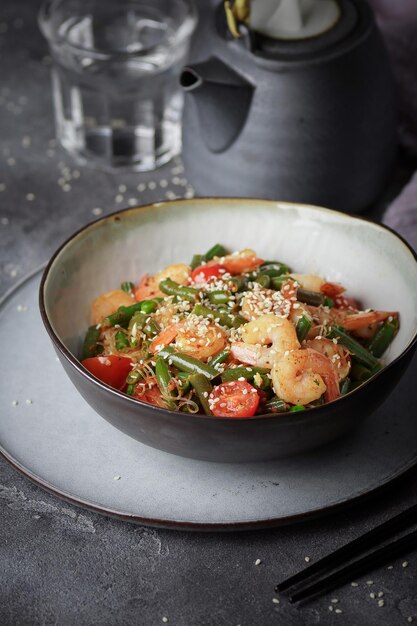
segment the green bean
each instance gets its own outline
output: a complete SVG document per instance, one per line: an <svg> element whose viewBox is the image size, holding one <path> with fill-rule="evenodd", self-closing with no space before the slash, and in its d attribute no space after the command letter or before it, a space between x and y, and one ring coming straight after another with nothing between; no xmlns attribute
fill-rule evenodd
<svg viewBox="0 0 417 626"><path fill-rule="evenodd" d="M340 386L340 395L342 396L347 394L351 389L351 381L349 378L345 378L342 382Z"/></svg>
<svg viewBox="0 0 417 626"><path fill-rule="evenodd" d="M207 292L206 296L211 303L216 305L221 304L225 304L230 301L231 293L226 291L216 290L218 291Z"/></svg>
<svg viewBox="0 0 417 626"><path fill-rule="evenodd" d="M147 318L146 324L144 325L143 330L146 335L148 338L152 338L159 334L161 330L158 324L151 318Z"/></svg>
<svg viewBox="0 0 417 626"><path fill-rule="evenodd" d="M212 386L206 377L202 374L192 374L189 379L192 386L206 415L213 415L209 405L209 397L212 390Z"/></svg>
<svg viewBox="0 0 417 626"><path fill-rule="evenodd" d="M260 267L261 273L266 273L272 277L276 277L285 274L289 274L291 270L287 265L278 261L265 261Z"/></svg>
<svg viewBox="0 0 417 626"><path fill-rule="evenodd" d="M131 294L134 288L134 283L129 281L128 281L121 283L121 289L127 293Z"/></svg>
<svg viewBox="0 0 417 626"><path fill-rule="evenodd" d="M377 358L381 357L388 347L396 335L399 329L399 320L395 316L392 320L388 320L380 327L371 341L368 347L369 351Z"/></svg>
<svg viewBox="0 0 417 626"><path fill-rule="evenodd" d="M190 374L186 372L182 372L180 371L178 372L177 372L176 376L181 382L180 388L183 396L184 395L191 389L191 384L189 378L190 378Z"/></svg>
<svg viewBox="0 0 417 626"><path fill-rule="evenodd" d="M159 288L164 294L176 296L181 299L193 302L197 299L198 295L198 290L194 288L180 285L174 281L168 278L159 283Z"/></svg>
<svg viewBox="0 0 417 626"><path fill-rule="evenodd" d="M141 312L148 314L155 312L158 306L156 301L154 300L145 300L140 302L141 308L140 307Z"/></svg>
<svg viewBox="0 0 417 626"><path fill-rule="evenodd" d="M219 374L216 369L205 363L199 360L176 351L168 346L159 351L158 356L168 361L169 364L172 364L180 370L192 374L202 374L209 379L215 378Z"/></svg>
<svg viewBox="0 0 417 626"><path fill-rule="evenodd" d="M115 340L116 350L121 351L125 351L128 347L129 349L129 339L126 333L122 331L118 331L115 335Z"/></svg>
<svg viewBox="0 0 417 626"><path fill-rule="evenodd" d="M255 282L256 282L265 288L269 288L271 281L271 279L269 275L265 273L266 274L261 273L255 278Z"/></svg>
<svg viewBox="0 0 417 626"><path fill-rule="evenodd" d="M312 320L306 315L302 315L299 319L296 325L296 332L299 342L302 342L307 336L311 328L312 324Z"/></svg>
<svg viewBox="0 0 417 626"><path fill-rule="evenodd" d="M281 290L281 288L284 283L285 282L291 278L290 276L286 275L279 275L281 276L273 277L271 278L270 285L271 288L277 290Z"/></svg>
<svg viewBox="0 0 417 626"><path fill-rule="evenodd" d="M256 374L265 375L270 371L265 368L244 366L246 367L238 367L226 369L221 376L222 382L237 380L240 378L244 378L247 380L252 380Z"/></svg>
<svg viewBox="0 0 417 626"><path fill-rule="evenodd" d="M293 405L289 410L289 412L297 412L306 410L304 405Z"/></svg>
<svg viewBox="0 0 417 626"><path fill-rule="evenodd" d="M364 382L373 376L375 372L359 363L353 363L351 369L350 374L352 381L358 382Z"/></svg>
<svg viewBox="0 0 417 626"><path fill-rule="evenodd" d="M131 370L127 376L126 381L129 384L136 384L143 376L141 372L135 369Z"/></svg>
<svg viewBox="0 0 417 626"><path fill-rule="evenodd" d="M227 250L220 244L216 244L206 252L203 256L203 260L207 262L211 260L216 257L222 257L226 255L227 255Z"/></svg>
<svg viewBox="0 0 417 626"><path fill-rule="evenodd" d="M303 289L299 287L297 290L297 300L306 304L314 306L320 306L324 304L324 295L320 293Z"/></svg>
<svg viewBox="0 0 417 626"><path fill-rule="evenodd" d="M330 297L329 296L325 296L324 298L323 305L329 308L333 308L334 306L334 300Z"/></svg>
<svg viewBox="0 0 417 626"><path fill-rule="evenodd" d="M168 366L164 359L158 356L156 359L155 370L155 374L159 388L164 395L168 396L172 395L170 390L169 385L172 379L172 375Z"/></svg>
<svg viewBox="0 0 417 626"><path fill-rule="evenodd" d="M198 254L197 254L193 256L190 265L192 270L193 270L200 266L203 260L203 256Z"/></svg>
<svg viewBox="0 0 417 626"><path fill-rule="evenodd" d="M248 277L244 276L236 276L232 278L228 281L233 285L235 285L235 291L240 292L247 290L249 281Z"/></svg>
<svg viewBox="0 0 417 626"><path fill-rule="evenodd" d="M101 328L97 328L94 324L88 328L83 344L82 353L82 360L90 357L94 357L102 353L103 347L98 343L100 336L101 332Z"/></svg>
<svg viewBox="0 0 417 626"><path fill-rule="evenodd" d="M265 403L264 407L266 412L273 412L271 413L279 412L279 413L288 411L288 405L281 399L276 396L274 396L269 400Z"/></svg>
<svg viewBox="0 0 417 626"><path fill-rule="evenodd" d="M210 362L210 366L215 367L220 364L224 363L228 359L230 355L230 351L228 349L224 349L216 355L214 356Z"/></svg>
<svg viewBox="0 0 417 626"><path fill-rule="evenodd" d="M327 338L338 340L338 343L344 345L358 362L372 370L373 369L380 366L379 361L365 348L357 341L350 336L345 330L345 329L339 326L334 326L327 334Z"/></svg>
<svg viewBox="0 0 417 626"><path fill-rule="evenodd" d="M207 317L217 321L222 325L231 328L237 328L247 321L237 315L234 315L227 312L209 308L199 303L197 303L192 310L192 314L199 316Z"/></svg>
<svg viewBox="0 0 417 626"><path fill-rule="evenodd" d="M135 386L134 384L128 384L127 388L126 389L126 394L131 395L133 395Z"/></svg>

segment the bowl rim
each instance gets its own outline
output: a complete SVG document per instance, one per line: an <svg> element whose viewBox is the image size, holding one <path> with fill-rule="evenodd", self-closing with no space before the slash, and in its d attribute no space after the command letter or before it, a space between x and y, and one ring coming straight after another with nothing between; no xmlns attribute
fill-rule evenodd
<svg viewBox="0 0 417 626"><path fill-rule="evenodd" d="M39 288L39 309L43 323L54 345L70 364L81 376L111 395L134 406L139 406L160 415L180 416L194 420L199 419L224 423L245 423L269 420L295 424L308 420L310 415L314 416L318 413L324 413L349 399L358 392L363 392L369 385L373 384L384 374L395 367L409 352L414 350L417 344L417 325L413 337L399 355L369 379L351 391L331 402L302 411L262 414L244 418L234 419L197 413L193 414L184 413L154 405L128 395L103 382L88 371L79 360L64 344L54 330L47 314L45 300L45 286L52 268L56 259L65 248L86 231L100 223L116 219L120 214L133 213L151 210L157 208L169 209L174 204L188 204L197 203L204 204L215 201L219 201L235 203L257 202L269 205L278 205L283 208L311 209L330 215L334 215L343 219L357 221L386 231L403 245L412 256L417 266L417 254L403 237L387 225L375 221L368 217L350 214L317 205L302 203L252 197L241 197L206 196L191 198L178 198L173 200L159 201L125 208L115 211L89 222L71 234L53 253L43 272Z"/></svg>

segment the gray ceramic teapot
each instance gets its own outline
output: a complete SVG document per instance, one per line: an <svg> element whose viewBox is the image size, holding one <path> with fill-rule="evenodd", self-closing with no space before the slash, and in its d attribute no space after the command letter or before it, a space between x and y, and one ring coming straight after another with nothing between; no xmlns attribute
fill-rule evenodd
<svg viewBox="0 0 417 626"><path fill-rule="evenodd" d="M233 39L228 30L222 3L206 6L201 17L189 66L182 71L181 84L186 93L183 126L183 158L187 176L199 195L249 196L319 204L344 211L361 211L368 207L383 189L395 158L397 139L396 125L397 115L395 92L387 56L370 8L364 0L337 0L340 14L335 24L320 35L293 40L276 39L245 29L240 39Z"/></svg>

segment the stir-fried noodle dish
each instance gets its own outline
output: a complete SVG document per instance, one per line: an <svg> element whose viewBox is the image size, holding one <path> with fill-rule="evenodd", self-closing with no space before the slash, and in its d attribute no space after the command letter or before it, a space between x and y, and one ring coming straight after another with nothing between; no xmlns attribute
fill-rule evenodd
<svg viewBox="0 0 417 626"><path fill-rule="evenodd" d="M181 263L171 265L152 276L144 275L138 283L124 282L119 288L101 295L91 303L91 325L87 331L83 347L82 364L100 380L138 400L171 410L227 418L247 418L257 415L307 410L333 401L364 383L383 367L382 356L399 330L399 312L362 309L359 302L346 294L344 286L316 275L295 273L284 262L263 260L251 248L231 253L218 243L205 254L196 254L189 265Z"/></svg>

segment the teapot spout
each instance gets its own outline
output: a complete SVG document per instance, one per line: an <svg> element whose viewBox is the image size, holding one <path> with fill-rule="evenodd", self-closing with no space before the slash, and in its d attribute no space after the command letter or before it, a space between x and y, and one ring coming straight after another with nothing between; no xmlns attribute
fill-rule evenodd
<svg viewBox="0 0 417 626"><path fill-rule="evenodd" d="M231 67L216 57L212 57L206 61L183 68L180 78L180 83L184 91L194 99L198 114L202 136L209 150L216 153L224 152L233 144L240 134L245 124L250 109L254 86Z"/></svg>

